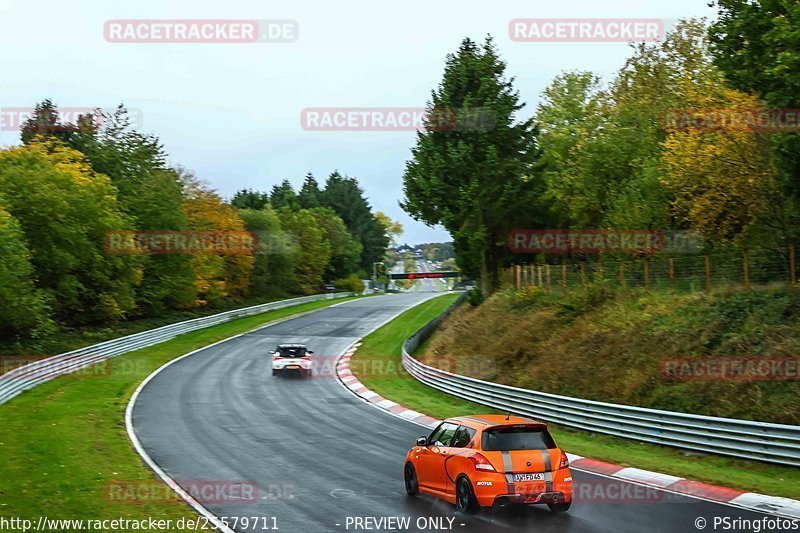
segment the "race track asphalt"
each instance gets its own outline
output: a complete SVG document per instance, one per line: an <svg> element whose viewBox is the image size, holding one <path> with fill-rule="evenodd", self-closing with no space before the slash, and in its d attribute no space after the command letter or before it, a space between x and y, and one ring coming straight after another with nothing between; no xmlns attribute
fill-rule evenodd
<svg viewBox="0 0 800 533"><path fill-rule="evenodd" d="M261 517L256 527L238 527L237 531L267 531L261 526L277 524L279 531L291 533L359 531L347 517L412 517L408 531L448 531L436 527L436 520L454 519L451 531L467 532L522 531L565 532L669 532L696 531L695 519L705 517L711 532L713 516L758 519L764 515L708 502L659 492L574 470L575 481L597 489L587 501L575 501L569 513L553 514L545 506L469 516L458 515L453 506L427 497L408 498L402 482L402 460L418 436L428 433L424 428L371 406L348 391L338 381L331 367L336 355L392 317L437 294L420 292L371 297L347 302L256 330L199 352L164 369L143 388L133 408L133 425L143 448L160 467L187 489L243 482L257 484L257 497L231 502L225 494L204 502L204 506L220 517ZM311 380L292 376L272 377L269 351L280 342L304 343L314 350L319 372ZM417 528L417 518L428 522L427 527ZM374 526L370 531L399 531Z"/></svg>

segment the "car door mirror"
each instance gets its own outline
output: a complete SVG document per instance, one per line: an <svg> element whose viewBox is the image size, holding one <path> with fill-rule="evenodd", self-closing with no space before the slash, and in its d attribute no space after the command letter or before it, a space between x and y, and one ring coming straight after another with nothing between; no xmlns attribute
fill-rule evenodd
<svg viewBox="0 0 800 533"><path fill-rule="evenodd" d="M309 350L308 349L307 354L314 354L314 351Z"/></svg>
<svg viewBox="0 0 800 533"><path fill-rule="evenodd" d="M417 439L416 444L418 446L426 446L427 444L427 438L426 436L422 436Z"/></svg>
<svg viewBox="0 0 800 533"><path fill-rule="evenodd" d="M270 354L274 354L277 352L274 350L270 350L269 352Z"/></svg>

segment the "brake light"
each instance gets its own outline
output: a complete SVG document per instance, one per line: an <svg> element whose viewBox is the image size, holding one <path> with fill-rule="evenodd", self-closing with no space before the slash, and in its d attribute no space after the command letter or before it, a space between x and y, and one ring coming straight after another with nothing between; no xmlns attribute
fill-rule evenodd
<svg viewBox="0 0 800 533"><path fill-rule="evenodd" d="M561 451L560 465L559 468L562 469L569 467L569 461L567 456L565 452Z"/></svg>
<svg viewBox="0 0 800 533"><path fill-rule="evenodd" d="M481 453L476 453L469 457L473 464L476 470L482 470L486 471L495 472L496 470L488 460Z"/></svg>
<svg viewBox="0 0 800 533"><path fill-rule="evenodd" d="M281 360L280 359L280 355L277 355L277 354L273 356L273 361Z"/></svg>
<svg viewBox="0 0 800 533"><path fill-rule="evenodd" d="M303 357L304 360L311 361L311 359L312 359L310 355L307 355Z"/></svg>

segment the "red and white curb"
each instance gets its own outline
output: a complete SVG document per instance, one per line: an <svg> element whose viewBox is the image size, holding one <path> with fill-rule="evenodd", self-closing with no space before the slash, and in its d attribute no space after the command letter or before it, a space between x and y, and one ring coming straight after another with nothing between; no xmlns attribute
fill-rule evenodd
<svg viewBox="0 0 800 533"><path fill-rule="evenodd" d="M800 501L787 498L765 495L712 485L666 474L613 464L567 453L571 468L660 490L671 493L741 508L780 516L792 519L800 519ZM432 429L441 422L441 420L407 408L391 400L385 398L363 385L349 369L350 360L361 343L354 343L342 354L337 363L336 369L339 379L345 387L375 407L386 411L393 415Z"/></svg>

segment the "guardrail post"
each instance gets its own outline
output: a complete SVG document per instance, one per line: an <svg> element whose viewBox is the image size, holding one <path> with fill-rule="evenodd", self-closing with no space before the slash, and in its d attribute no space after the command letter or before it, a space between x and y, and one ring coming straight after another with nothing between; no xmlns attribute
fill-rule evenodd
<svg viewBox="0 0 800 533"><path fill-rule="evenodd" d="M567 290L567 267L566 262L564 259L562 262L562 278L561 280L562 290L565 291Z"/></svg>
<svg viewBox="0 0 800 533"><path fill-rule="evenodd" d="M585 285L585 266L584 261L580 261L580 271L581 285Z"/></svg>
<svg viewBox="0 0 800 533"><path fill-rule="evenodd" d="M620 261L619 270L619 277L620 285L621 287L625 287L626 283L625 278L625 272L624 261Z"/></svg>
<svg viewBox="0 0 800 533"><path fill-rule="evenodd" d="M644 262L644 271L643 269L644 277L644 288L646 291L649 287L649 261L645 257Z"/></svg>
<svg viewBox="0 0 800 533"><path fill-rule="evenodd" d="M550 266L548 263L546 266L546 293L549 294L551 293L551 279Z"/></svg>

